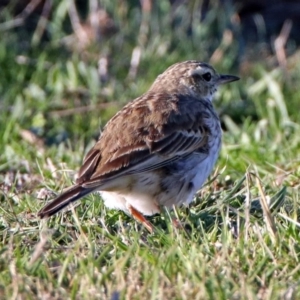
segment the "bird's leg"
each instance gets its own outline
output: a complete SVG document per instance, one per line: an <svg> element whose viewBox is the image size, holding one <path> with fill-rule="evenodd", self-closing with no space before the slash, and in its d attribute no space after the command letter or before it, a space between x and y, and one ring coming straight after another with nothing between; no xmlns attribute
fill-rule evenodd
<svg viewBox="0 0 300 300"><path fill-rule="evenodd" d="M183 229L183 226L180 220L175 206L173 206L173 211L174 211L176 216L175 217L171 216L169 209L166 207L162 207L164 208L161 210L165 212L165 216L169 216L168 217L171 221L172 222L172 226L177 229Z"/></svg>
<svg viewBox="0 0 300 300"><path fill-rule="evenodd" d="M184 227L182 223L179 219L175 218L172 217L172 224L175 229L184 230Z"/></svg>
<svg viewBox="0 0 300 300"><path fill-rule="evenodd" d="M130 205L128 205L128 209L130 213L135 219L143 224L150 233L153 233L154 229L153 225L147 220L146 219L140 212Z"/></svg>
<svg viewBox="0 0 300 300"><path fill-rule="evenodd" d="M184 229L184 227L181 221L180 220L178 213L178 212L175 205L173 207L174 214L175 212L175 217L172 217L172 223L174 227L174 228L179 229Z"/></svg>

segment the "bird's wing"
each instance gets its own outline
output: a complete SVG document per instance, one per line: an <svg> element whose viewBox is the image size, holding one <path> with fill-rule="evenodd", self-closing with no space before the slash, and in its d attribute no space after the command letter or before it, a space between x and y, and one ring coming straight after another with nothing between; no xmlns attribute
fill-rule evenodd
<svg viewBox="0 0 300 300"><path fill-rule="evenodd" d="M140 173L157 169L167 165L196 151L204 158L208 156L208 139L210 134L209 123L211 118L216 118L216 115L212 113L212 108L206 103L190 97L182 96L174 96L172 97L161 94L148 95L148 94L129 104L114 117L107 125L98 141L92 150L86 156L78 175L77 183L86 188L100 187L104 183L124 175Z"/></svg>

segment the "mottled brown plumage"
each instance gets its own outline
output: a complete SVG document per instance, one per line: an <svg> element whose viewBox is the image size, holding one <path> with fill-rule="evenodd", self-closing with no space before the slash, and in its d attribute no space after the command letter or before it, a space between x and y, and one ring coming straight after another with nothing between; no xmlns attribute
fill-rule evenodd
<svg viewBox="0 0 300 300"><path fill-rule="evenodd" d="M38 212L40 217L50 216L72 202L91 192L100 191L107 206L128 212L141 221L151 230L150 224L143 218L143 214L148 215L159 212L159 206L164 205L170 207L174 205L186 204L191 201L195 193L202 185L211 171L218 155L221 144L221 131L219 119L213 108L211 100L219 84L239 80L236 76L217 74L213 68L207 64L196 61L188 61L173 65L157 78L147 93L129 103L108 122L95 146L88 152L79 171L76 184Z"/></svg>

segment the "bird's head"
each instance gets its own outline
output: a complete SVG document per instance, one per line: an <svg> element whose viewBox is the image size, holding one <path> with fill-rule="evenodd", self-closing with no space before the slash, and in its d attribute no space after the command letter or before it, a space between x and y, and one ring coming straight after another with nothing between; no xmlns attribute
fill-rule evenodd
<svg viewBox="0 0 300 300"><path fill-rule="evenodd" d="M188 94L211 101L219 85L239 80L239 77L232 75L226 75L218 74L210 64L197 61L187 61L175 64L168 68L165 72L158 76L150 89L152 91L167 92L172 93L172 92Z"/></svg>

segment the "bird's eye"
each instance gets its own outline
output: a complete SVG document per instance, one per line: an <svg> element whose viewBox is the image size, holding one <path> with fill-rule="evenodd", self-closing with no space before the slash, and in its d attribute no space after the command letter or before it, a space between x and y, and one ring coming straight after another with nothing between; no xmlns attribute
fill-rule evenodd
<svg viewBox="0 0 300 300"><path fill-rule="evenodd" d="M209 81L211 80L211 73L208 72L204 74L203 73L202 77L204 80Z"/></svg>

